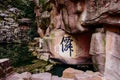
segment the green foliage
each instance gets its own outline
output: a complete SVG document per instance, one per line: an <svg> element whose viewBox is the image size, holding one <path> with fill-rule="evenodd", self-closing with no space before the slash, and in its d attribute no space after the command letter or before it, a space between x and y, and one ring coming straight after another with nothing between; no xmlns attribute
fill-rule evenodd
<svg viewBox="0 0 120 80"><path fill-rule="evenodd" d="M12 1L10 0L0 0L0 9L4 10L8 8L6 7L10 4L11 4Z"/></svg>
<svg viewBox="0 0 120 80"><path fill-rule="evenodd" d="M40 2L40 4L44 4L45 2L45 0L39 0Z"/></svg>
<svg viewBox="0 0 120 80"><path fill-rule="evenodd" d="M35 60L31 62L33 63L31 64L29 64L24 66L18 67L17 67L13 70L19 73L25 72L25 71L33 73L39 72L37 73L51 70L54 64L52 64L52 63L41 60ZM45 68L48 66L50 66L50 68L48 69ZM34 61L35 61L35 62L34 63Z"/></svg>
<svg viewBox="0 0 120 80"><path fill-rule="evenodd" d="M23 44L1 44L0 47L0 58L9 58L10 59L13 66L17 66L22 65L20 63L24 64L22 63L27 62L28 64L30 60L31 62L31 59L35 58L33 57L31 52L28 51L28 49L27 45Z"/></svg>
<svg viewBox="0 0 120 80"><path fill-rule="evenodd" d="M31 41L35 38L33 37L38 37L39 36L37 32L37 27L35 21L32 25L31 23L32 28L29 30L27 34L29 35Z"/></svg>
<svg viewBox="0 0 120 80"><path fill-rule="evenodd" d="M33 20L35 20L34 9L34 5L31 1L27 0L13 0L11 4L12 6L16 7L21 10L22 10L23 14L22 13L21 17L25 17L30 18Z"/></svg>
<svg viewBox="0 0 120 80"><path fill-rule="evenodd" d="M14 1L10 4L13 5L15 7L16 7L22 11L22 14L18 17L20 18L24 17L29 18L32 20L31 27L31 28L28 32L28 36L29 34L31 41L32 39L33 41L34 37L38 36L36 23L35 19L34 8L34 3L28 0L12 0ZM42 2L45 0L41 0Z"/></svg>

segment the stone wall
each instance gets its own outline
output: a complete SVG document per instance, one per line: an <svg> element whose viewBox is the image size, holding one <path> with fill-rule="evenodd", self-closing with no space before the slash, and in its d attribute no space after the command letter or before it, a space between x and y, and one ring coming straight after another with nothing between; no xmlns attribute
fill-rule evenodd
<svg viewBox="0 0 120 80"><path fill-rule="evenodd" d="M0 9L0 36L1 34L0 39L0 43L15 43L13 42L18 43L20 43L22 41L28 42L29 40L29 36L27 35L27 31L30 29L25 30L24 31L18 22L18 16L20 15L21 11L18 9L14 7L8 7L8 9L2 8L4 9ZM29 27L31 26L26 26Z"/></svg>

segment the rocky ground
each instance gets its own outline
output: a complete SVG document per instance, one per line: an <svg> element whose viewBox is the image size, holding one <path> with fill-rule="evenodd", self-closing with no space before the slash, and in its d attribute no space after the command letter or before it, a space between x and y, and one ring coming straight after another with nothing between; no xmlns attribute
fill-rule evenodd
<svg viewBox="0 0 120 80"><path fill-rule="evenodd" d="M80 70L78 70L71 68L67 68L69 69L64 70L63 75L62 77L59 77L55 75L51 75L53 74L47 72L43 73L40 73L32 74L28 72L20 73L22 74L17 73L13 73L5 78L5 80L108 80L103 77L102 76L99 72L95 72L89 71L84 72Z"/></svg>
<svg viewBox="0 0 120 80"><path fill-rule="evenodd" d="M13 69L10 65L9 59L0 59L0 80L106 80L100 72L86 71L85 72L81 70L73 69L75 68L68 68L64 70L62 76L60 77L56 76L58 75L53 75L50 73L46 72L42 72L38 73L39 72L34 73L26 72L18 73L14 71L13 70Z"/></svg>

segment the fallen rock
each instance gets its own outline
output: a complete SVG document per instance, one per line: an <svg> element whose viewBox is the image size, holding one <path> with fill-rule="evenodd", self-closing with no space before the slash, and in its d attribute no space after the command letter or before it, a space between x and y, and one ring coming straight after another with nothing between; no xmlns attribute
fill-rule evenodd
<svg viewBox="0 0 120 80"><path fill-rule="evenodd" d="M39 59L46 61L48 61L50 56L50 54L48 53L41 53L41 55Z"/></svg>
<svg viewBox="0 0 120 80"><path fill-rule="evenodd" d="M78 74L84 74L84 72L82 71L71 68L68 68L64 70L63 73L62 77L65 78L71 78L71 79L75 78L75 75Z"/></svg>
<svg viewBox="0 0 120 80"><path fill-rule="evenodd" d="M15 74L12 74L5 79L7 80L24 80L21 76L21 75L17 73L13 73Z"/></svg>
<svg viewBox="0 0 120 80"><path fill-rule="evenodd" d="M34 74L31 76L31 80L51 80L51 76L52 77L50 73L37 73L39 74Z"/></svg>
<svg viewBox="0 0 120 80"><path fill-rule="evenodd" d="M74 80L89 80L89 77L83 74L76 74Z"/></svg>
<svg viewBox="0 0 120 80"><path fill-rule="evenodd" d="M62 80L73 80L75 79L66 78L62 78Z"/></svg>
<svg viewBox="0 0 120 80"><path fill-rule="evenodd" d="M23 79L26 80L30 80L30 79L32 75L30 72L25 72L20 74Z"/></svg>
<svg viewBox="0 0 120 80"><path fill-rule="evenodd" d="M62 78L57 76L52 76L52 80L62 80Z"/></svg>
<svg viewBox="0 0 120 80"><path fill-rule="evenodd" d="M95 73L91 71L87 71L86 73L82 74L76 74L74 80L102 80L102 77Z"/></svg>

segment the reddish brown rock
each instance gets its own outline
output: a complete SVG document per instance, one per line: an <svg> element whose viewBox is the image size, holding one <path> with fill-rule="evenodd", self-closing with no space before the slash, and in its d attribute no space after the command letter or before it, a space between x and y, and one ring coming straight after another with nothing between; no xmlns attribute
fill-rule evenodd
<svg viewBox="0 0 120 80"><path fill-rule="evenodd" d="M119 27L115 27L111 25L105 25L104 27L105 31L108 31L116 33L120 33L120 31Z"/></svg>
<svg viewBox="0 0 120 80"><path fill-rule="evenodd" d="M116 15L120 14L120 7L119 9L120 5L119 6L120 1L118 0L90 0L85 2L87 3L85 4L86 6L86 17L84 23L85 24L101 24L99 23L105 24L116 25L120 25L119 20L120 22L120 17L116 16Z"/></svg>
<svg viewBox="0 0 120 80"><path fill-rule="evenodd" d="M0 78L4 78L4 77L9 75L13 73L13 69L14 68L10 67L10 63L9 59L5 58L4 59L0 59Z"/></svg>
<svg viewBox="0 0 120 80"><path fill-rule="evenodd" d="M68 68L64 70L63 73L62 77L65 78L69 78L74 79L76 74L84 74L84 72L82 71L71 68Z"/></svg>
<svg viewBox="0 0 120 80"><path fill-rule="evenodd" d="M5 58L6 59L0 59L0 66L3 68L1 69L5 69L9 67L10 66L10 62L9 59Z"/></svg>
<svg viewBox="0 0 120 80"><path fill-rule="evenodd" d="M102 76L101 78L100 73L97 72L87 71L83 74L76 74L74 80L102 80Z"/></svg>
<svg viewBox="0 0 120 80"><path fill-rule="evenodd" d="M10 74L14 73L13 68L12 67L9 67L5 70L6 76L12 75Z"/></svg>
<svg viewBox="0 0 120 80"><path fill-rule="evenodd" d="M81 0L76 1L66 0L68 1L63 0L59 0L55 1L55 2L59 3L57 4L53 2L53 10L51 16L52 14L51 21L53 21L49 24L54 24L51 26L54 26L56 28L60 28L64 30L69 33L73 33L82 32L86 30L81 24L82 23L81 21L83 17L84 17L82 13L84 9L84 7L85 1L79 1Z"/></svg>

